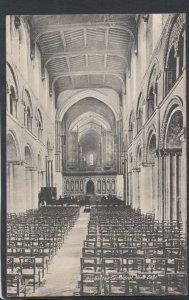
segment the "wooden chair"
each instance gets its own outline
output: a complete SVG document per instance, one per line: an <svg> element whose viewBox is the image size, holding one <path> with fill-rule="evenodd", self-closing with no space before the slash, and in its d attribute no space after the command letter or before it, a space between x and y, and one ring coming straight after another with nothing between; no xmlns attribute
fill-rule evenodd
<svg viewBox="0 0 189 300"><path fill-rule="evenodd" d="M177 273L167 273L165 279L165 294L168 295L185 295L187 292L187 285L186 281L187 275L188 274L179 272Z"/></svg>
<svg viewBox="0 0 189 300"><path fill-rule="evenodd" d="M129 295L129 285L128 274L123 272L119 272L115 273L110 273L108 277L108 295L111 296L125 296Z"/></svg>
<svg viewBox="0 0 189 300"><path fill-rule="evenodd" d="M103 275L106 275L112 272L116 273L114 272L118 271L116 272L120 272L120 259L118 258L103 258L102 261L102 271Z"/></svg>
<svg viewBox="0 0 189 300"><path fill-rule="evenodd" d="M21 276L17 274L7 274L7 297L22 297L20 296L26 297L26 286L23 284L22 283Z"/></svg>
<svg viewBox="0 0 189 300"><path fill-rule="evenodd" d="M82 272L81 275L81 282L80 295L83 296L89 296L100 295L101 293L101 274L98 272L86 273Z"/></svg>
<svg viewBox="0 0 189 300"><path fill-rule="evenodd" d="M97 258L81 258L81 272L85 272L89 271L92 272L96 272L97 270Z"/></svg>
<svg viewBox="0 0 189 300"><path fill-rule="evenodd" d="M155 273L142 272L137 274L137 295L156 295L157 293L157 281L158 275L159 274Z"/></svg>

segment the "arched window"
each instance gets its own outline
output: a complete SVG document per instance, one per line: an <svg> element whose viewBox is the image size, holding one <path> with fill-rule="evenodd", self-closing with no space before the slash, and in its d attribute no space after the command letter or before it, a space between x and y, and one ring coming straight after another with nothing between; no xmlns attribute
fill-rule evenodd
<svg viewBox="0 0 189 300"><path fill-rule="evenodd" d="M94 165L94 157L93 153L90 153L89 159L89 163L91 167L92 166Z"/></svg>
<svg viewBox="0 0 189 300"><path fill-rule="evenodd" d="M18 91L18 82L16 74L11 65L7 62L6 69L6 80L7 80L6 84L7 102L7 110L10 114L16 118L18 118L18 98L19 100Z"/></svg>
<svg viewBox="0 0 189 300"><path fill-rule="evenodd" d="M111 184L112 193L115 193L115 180L113 178Z"/></svg>
<svg viewBox="0 0 189 300"><path fill-rule="evenodd" d="M158 72L158 66L156 62L151 71L148 87L147 98L147 119L149 119L155 110L156 105L157 93L158 88L157 84Z"/></svg>
<svg viewBox="0 0 189 300"><path fill-rule="evenodd" d="M170 115L167 125L166 135L165 142L165 148L170 149L181 149L182 147L180 138L180 134L183 128L183 118L182 111L177 107L174 109L173 109Z"/></svg>
<svg viewBox="0 0 189 300"><path fill-rule="evenodd" d="M25 159L27 167L31 167L33 162L32 161L32 156L31 151L27 145L25 148Z"/></svg>
<svg viewBox="0 0 189 300"><path fill-rule="evenodd" d="M69 192L69 180L66 180L66 192Z"/></svg>
<svg viewBox="0 0 189 300"><path fill-rule="evenodd" d="M148 99L148 118L150 118L150 117L153 113L155 109L155 95L153 86L151 86L150 89Z"/></svg>
<svg viewBox="0 0 189 300"><path fill-rule="evenodd" d="M42 116L40 111L38 108L36 116L37 125L37 129L38 139L42 141L43 126Z"/></svg>
<svg viewBox="0 0 189 300"><path fill-rule="evenodd" d="M106 193L106 182L104 178L102 181L102 193Z"/></svg>
<svg viewBox="0 0 189 300"><path fill-rule="evenodd" d="M131 112L129 124L129 144L132 142L133 138L134 123L134 116L133 112Z"/></svg>
<svg viewBox="0 0 189 300"><path fill-rule="evenodd" d="M130 168L132 171L133 165L133 157L131 152L130 155L130 161L129 159L130 164Z"/></svg>
<svg viewBox="0 0 189 300"><path fill-rule="evenodd" d="M25 108L24 111L24 123L27 129L31 132L32 132L32 124L33 114L31 98L29 92L25 89L24 88L23 95L23 100Z"/></svg>
<svg viewBox="0 0 189 300"><path fill-rule="evenodd" d="M154 163L155 159L156 151L156 137L154 133L152 133L149 139L148 152L148 162L150 163Z"/></svg>
<svg viewBox="0 0 189 300"><path fill-rule="evenodd" d="M80 191L83 192L83 180L80 180Z"/></svg>
<svg viewBox="0 0 189 300"><path fill-rule="evenodd" d="M141 130L142 126L142 111L143 113L142 108L142 101L141 101L142 99L141 94L142 96L141 92L138 100L137 109L136 117L137 121L137 133Z"/></svg>
<svg viewBox="0 0 189 300"><path fill-rule="evenodd" d="M176 105L173 105L168 114L166 119L166 126L164 136L164 149L165 153L164 160L164 166L162 175L164 179L164 183L163 187L165 195L165 203L163 209L166 218L172 220L178 220L178 221L182 220L182 203L181 199L182 183L183 178L182 175L183 170L181 165L182 149L182 144L181 137L183 133L183 114L181 109L182 108ZM168 189L169 193L166 193ZM167 202L170 205L166 205Z"/></svg>
<svg viewBox="0 0 189 300"><path fill-rule="evenodd" d="M107 192L110 192L110 180L108 178L107 183Z"/></svg>
<svg viewBox="0 0 189 300"><path fill-rule="evenodd" d="M26 126L29 131L32 131L32 118L31 111L29 107L27 107L27 113L26 122Z"/></svg>
<svg viewBox="0 0 189 300"><path fill-rule="evenodd" d="M141 166L142 160L142 153L141 146L139 146L137 152L137 158L136 163L137 161L137 167L139 168Z"/></svg>
<svg viewBox="0 0 189 300"><path fill-rule="evenodd" d="M140 107L137 115L137 133L141 130L142 126L142 110Z"/></svg>
<svg viewBox="0 0 189 300"><path fill-rule="evenodd" d="M10 91L10 114L14 116L15 117L17 117L17 103L16 94L14 89L13 86L11 86Z"/></svg>
<svg viewBox="0 0 189 300"><path fill-rule="evenodd" d="M185 33L184 29L186 20L185 19L185 15L183 14L178 14L174 20L174 22L170 31L170 35L167 42L167 46L165 54L165 68L166 72L165 83L165 94L169 93L176 81L182 73L184 64L184 55Z"/></svg>
<svg viewBox="0 0 189 300"><path fill-rule="evenodd" d="M101 180L99 178L97 184L97 189L98 193L101 193Z"/></svg>
<svg viewBox="0 0 189 300"><path fill-rule="evenodd" d="M183 31L180 35L179 41L178 44L178 52L179 66L178 75L180 76L182 74L184 63L184 34Z"/></svg>
<svg viewBox="0 0 189 300"><path fill-rule="evenodd" d="M168 57L167 68L166 89L166 93L168 93L170 91L174 84L176 80L176 60L174 47L171 48L173 49L171 49Z"/></svg>

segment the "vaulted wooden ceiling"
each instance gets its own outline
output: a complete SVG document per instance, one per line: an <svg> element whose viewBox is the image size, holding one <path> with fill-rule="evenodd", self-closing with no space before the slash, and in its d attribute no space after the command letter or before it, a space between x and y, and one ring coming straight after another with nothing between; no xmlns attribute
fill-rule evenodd
<svg viewBox="0 0 189 300"><path fill-rule="evenodd" d="M42 76L45 77L45 66L50 74L50 85L55 87L56 95L65 90L83 88L111 88L120 93L125 90L125 84L126 72L130 72L130 56L131 48L136 46L136 24L135 15L51 15L47 16L28 16L27 18L31 28L32 41L37 43L42 55Z"/></svg>

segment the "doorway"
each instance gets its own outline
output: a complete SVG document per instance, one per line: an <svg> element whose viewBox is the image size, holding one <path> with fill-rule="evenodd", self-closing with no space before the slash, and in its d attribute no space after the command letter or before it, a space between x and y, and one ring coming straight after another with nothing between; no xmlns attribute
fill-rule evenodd
<svg viewBox="0 0 189 300"><path fill-rule="evenodd" d="M92 180L90 180L87 182L86 189L86 194L94 194L94 184Z"/></svg>

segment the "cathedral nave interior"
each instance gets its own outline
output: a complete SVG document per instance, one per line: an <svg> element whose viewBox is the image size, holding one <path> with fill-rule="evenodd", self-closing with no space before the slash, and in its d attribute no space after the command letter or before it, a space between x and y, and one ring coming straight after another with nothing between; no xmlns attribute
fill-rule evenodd
<svg viewBox="0 0 189 300"><path fill-rule="evenodd" d="M92 15L14 15L6 17L6 50L7 136L6 140L7 160L7 296L16 296L129 295L182 295L187 293L186 242L187 218L186 147L186 53L185 14L104 14Z"/></svg>

